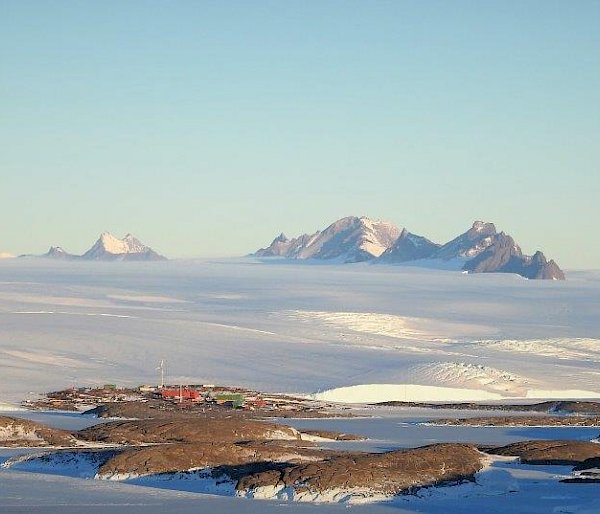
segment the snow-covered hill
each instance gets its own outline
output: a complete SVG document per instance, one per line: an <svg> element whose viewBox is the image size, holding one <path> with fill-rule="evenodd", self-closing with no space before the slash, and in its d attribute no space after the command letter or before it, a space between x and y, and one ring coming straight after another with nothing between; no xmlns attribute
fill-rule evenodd
<svg viewBox="0 0 600 514"><path fill-rule="evenodd" d="M261 390L306 393L362 385L382 400L413 398L442 399L485 397L550 397L559 395L599 397L600 321L597 314L600 297L599 275L574 273L571 281L549 284L501 274L464 275L406 266L357 266L350 272L347 265L311 266L291 263L280 266L231 260L154 262L141 266L96 266L94 262L80 260L65 262L47 259L13 259L0 262L0 358L3 367L0 376L0 403L24 399L31 391L40 392L72 386L111 383L134 385L159 381L156 368L161 359L166 359L168 382L188 384L197 383L237 384ZM372 384L391 384L398 387L390 389Z"/></svg>

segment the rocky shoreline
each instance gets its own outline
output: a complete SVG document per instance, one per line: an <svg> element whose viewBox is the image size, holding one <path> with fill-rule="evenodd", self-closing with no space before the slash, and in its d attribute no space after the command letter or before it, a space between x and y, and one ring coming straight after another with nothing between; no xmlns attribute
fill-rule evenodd
<svg viewBox="0 0 600 514"><path fill-rule="evenodd" d="M299 430L266 418L265 412L221 408L217 406L184 412L162 402L143 402L117 402L98 406L84 414L97 416L102 422L78 431L58 430L33 421L6 416L0 417L0 446L39 448L41 452L11 457L1 466L26 471L61 473L87 478L153 484L157 482L178 480L193 481L196 491L253 498L308 502L341 502L356 503L387 500L396 496L411 494L422 489L475 481L492 459L507 458L523 464L574 466L572 477L562 479L566 482L600 481L600 444L588 441L523 441L499 447L459 443L439 443L420 447L381 452L362 452L323 448L316 443L362 440L363 436L328 430ZM581 427L600 426L600 417L580 414L596 409L594 402L546 402L527 406L532 413L559 408L572 410L570 415L500 416L433 420L425 423L448 426L560 426ZM109 419L116 414L127 415L138 414L136 419Z"/></svg>
<svg viewBox="0 0 600 514"><path fill-rule="evenodd" d="M461 426L484 427L600 427L600 417L574 416L511 416L493 417L450 418L431 420L420 424L438 426Z"/></svg>

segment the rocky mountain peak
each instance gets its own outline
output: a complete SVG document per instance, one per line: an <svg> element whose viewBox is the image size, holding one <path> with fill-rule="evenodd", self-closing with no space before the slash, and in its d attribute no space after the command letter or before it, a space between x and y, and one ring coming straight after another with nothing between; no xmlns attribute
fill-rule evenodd
<svg viewBox="0 0 600 514"><path fill-rule="evenodd" d="M496 226L492 223L481 221L475 221L472 226L470 232L475 234L479 234L492 235L496 233Z"/></svg>
<svg viewBox="0 0 600 514"><path fill-rule="evenodd" d="M283 234L275 238L269 247L260 249L252 255L260 257L280 256L293 259L321 259L325 260L334 259L344 262L356 262L374 259L379 256L394 243L400 234L400 229L391 223L366 217L347 216L334 222L323 230L310 234L305 234L292 239L282 238Z"/></svg>
<svg viewBox="0 0 600 514"><path fill-rule="evenodd" d="M512 237L504 232L498 232L494 223L476 220L466 232L441 246L425 237L410 233L406 228L400 229L391 223L365 217L347 216L336 221L323 230L289 239L282 234L274 239L269 247L260 249L253 255L259 257L278 256L293 259L318 259L336 262L350 262L369 261L393 264L409 262L427 261L427 267L439 267L443 269L465 270L472 273L495 272L517 273L528 278L541 278L564 279L564 275L554 261L547 262L545 256L539 252L530 257L525 255Z"/></svg>

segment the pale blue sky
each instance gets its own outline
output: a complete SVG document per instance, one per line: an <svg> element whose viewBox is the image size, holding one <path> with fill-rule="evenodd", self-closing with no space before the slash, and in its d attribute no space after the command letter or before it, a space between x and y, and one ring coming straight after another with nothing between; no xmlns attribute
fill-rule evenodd
<svg viewBox="0 0 600 514"><path fill-rule="evenodd" d="M269 242L281 230L290 235L318 230L341 216L355 214L387 219L442 243L466 229L474 219L486 219L512 234L528 253L540 248L566 268L600 268L600 246L597 225L600 215L600 2L596 1L271 1L41 1L3 0L0 4L0 220L0 252L44 252L51 243L82 253L104 229L121 236L130 231L168 256L241 255Z"/></svg>

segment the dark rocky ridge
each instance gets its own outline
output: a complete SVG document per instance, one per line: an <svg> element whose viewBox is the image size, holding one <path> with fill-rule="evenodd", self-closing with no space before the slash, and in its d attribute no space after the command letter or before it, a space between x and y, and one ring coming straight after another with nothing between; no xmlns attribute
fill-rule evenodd
<svg viewBox="0 0 600 514"><path fill-rule="evenodd" d="M600 457L600 444L585 441L557 440L547 440L545 441L523 441L488 450L488 453L498 455L519 457L522 463L541 465L574 465L582 463L591 458Z"/></svg>
<svg viewBox="0 0 600 514"><path fill-rule="evenodd" d="M285 445L282 441L277 444L256 443L241 444L214 442L206 442L190 444L174 444L125 449L103 462L97 472L101 478L124 474L146 475L181 472L196 468L216 468L244 466L259 463L298 463L325 459L339 453L316 448Z"/></svg>
<svg viewBox="0 0 600 514"><path fill-rule="evenodd" d="M286 467L247 475L238 479L236 490L250 494L262 488L292 488L295 495L306 493L314 495L340 490L361 495L366 488L369 494L380 494L392 496L409 492L417 488L469 480L483 467L483 455L474 446L454 443L444 443L408 450L400 450L383 453L367 454L348 454L336 456L325 460Z"/></svg>
<svg viewBox="0 0 600 514"><path fill-rule="evenodd" d="M515 273L529 279L542 279L565 280L564 274L553 260L548 262L543 253L538 251L531 257L523 255L521 248L516 244L513 238L502 232L494 237L492 243L482 252L466 263L463 268L466 271L474 273L488 273L492 272Z"/></svg>
<svg viewBox="0 0 600 514"><path fill-rule="evenodd" d="M392 401L370 404L374 406L388 406L409 407L439 409L468 410L497 411L530 412L557 413L571 414L600 415L600 402L588 401L564 400L557 400L528 404L507 404L503 403L493 404L488 404L469 402L447 403L413 402Z"/></svg>
<svg viewBox="0 0 600 514"><path fill-rule="evenodd" d="M213 418L190 417L178 419L153 419L116 421L93 426L78 432L78 437L85 441L118 444L130 444L134 445L162 443L239 442L277 439L282 440L299 440L301 437L299 432L288 426L242 418Z"/></svg>
<svg viewBox="0 0 600 514"><path fill-rule="evenodd" d="M298 446L283 441L255 442L245 443L224 443L208 442L189 444L164 444L135 448L88 449L50 452L42 455L34 454L9 460L6 464L17 469L27 469L31 463L36 470L43 469L54 470L55 466L66 467L83 461L88 465L85 477L117 480L145 476L167 476L181 473L191 478L212 478L217 482L229 482L241 496L255 497L262 489L269 493L286 488L287 499L300 499L320 501L346 501L352 498L372 498L381 495L386 497L411 493L422 487L446 485L474 479L475 474L483 468L485 456L474 445L451 443L437 444L425 447L380 453L353 453Z"/></svg>
<svg viewBox="0 0 600 514"><path fill-rule="evenodd" d="M572 416L513 416L493 417L452 418L431 420L428 424L450 426L495 426L499 427L506 426L529 426L533 427L540 426L559 426L600 427L600 417Z"/></svg>

